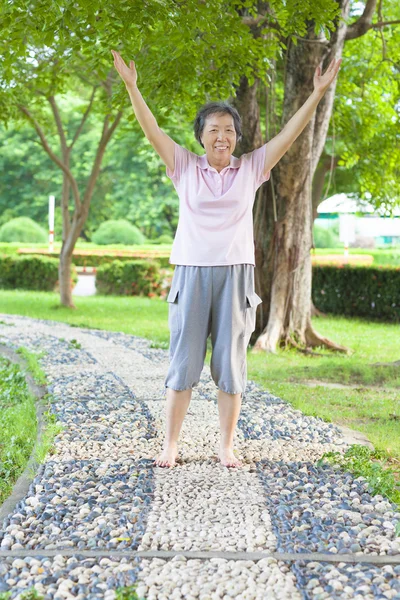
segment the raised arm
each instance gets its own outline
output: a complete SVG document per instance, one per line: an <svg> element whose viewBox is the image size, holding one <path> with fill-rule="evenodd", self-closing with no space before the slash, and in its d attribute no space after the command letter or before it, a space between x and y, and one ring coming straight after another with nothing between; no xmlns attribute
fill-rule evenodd
<svg viewBox="0 0 400 600"><path fill-rule="evenodd" d="M118 52L111 50L114 58L114 65L125 84L130 97L135 115L146 137L162 160L167 167L173 172L174 170L174 141L165 132L160 129L154 116L144 100L137 86L137 74L134 61L130 60L130 67L127 66Z"/></svg>
<svg viewBox="0 0 400 600"><path fill-rule="evenodd" d="M272 169L275 165L286 152L304 129L310 120L318 104L335 77L339 69L342 59L335 60L334 58L323 75L321 75L321 67L317 66L314 76L314 90L307 100L291 118L280 132L266 144L265 163L264 174Z"/></svg>

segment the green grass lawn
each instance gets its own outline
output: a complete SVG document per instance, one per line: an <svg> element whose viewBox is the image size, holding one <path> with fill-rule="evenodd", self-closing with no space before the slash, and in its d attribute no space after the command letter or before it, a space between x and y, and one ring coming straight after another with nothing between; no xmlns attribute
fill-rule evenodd
<svg viewBox="0 0 400 600"><path fill-rule="evenodd" d="M0 504L9 495L16 480L23 470L30 455L36 438L37 426L36 422L35 399L29 391L23 374L19 366L0 356Z"/></svg>
<svg viewBox="0 0 400 600"><path fill-rule="evenodd" d="M328 421L354 428L365 433L377 449L384 451L395 465L400 458L400 368L393 365L373 366L377 362L390 363L400 359L399 325L372 322L335 316L326 318L315 317L312 322L319 333L351 349L351 355L331 353L326 350L316 350L323 356L308 356L293 350L281 350L274 354L254 353L248 348L248 377L265 389L282 398L308 415L318 416ZM60 307L58 294L46 292L0 291L0 313L16 314L65 322L75 326L97 328L128 333L152 340L154 346L167 349L169 344L168 303L158 298L101 296L81 297L73 296L77 310ZM340 384L349 383L358 387L351 389L331 389L323 385L311 388L304 383L309 380L316 380ZM205 361L209 365L211 353L210 338Z"/></svg>

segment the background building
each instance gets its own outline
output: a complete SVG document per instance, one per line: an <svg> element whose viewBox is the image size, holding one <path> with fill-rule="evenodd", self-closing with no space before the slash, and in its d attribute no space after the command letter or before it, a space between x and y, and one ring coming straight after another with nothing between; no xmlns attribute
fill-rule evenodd
<svg viewBox="0 0 400 600"><path fill-rule="evenodd" d="M388 217L365 201L362 202L344 194L336 194L322 202L317 208L318 216L313 223L317 226L337 229L339 224L339 237L341 242L350 247L364 247L371 248L377 246L400 246L400 208L394 209L394 216Z"/></svg>

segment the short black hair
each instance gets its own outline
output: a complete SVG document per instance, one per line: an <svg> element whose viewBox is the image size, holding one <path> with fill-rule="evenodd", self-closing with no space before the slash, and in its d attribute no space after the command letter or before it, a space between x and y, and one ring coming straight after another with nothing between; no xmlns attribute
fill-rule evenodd
<svg viewBox="0 0 400 600"><path fill-rule="evenodd" d="M229 114L233 117L234 125L237 137L237 143L242 139L241 122L241 118L237 110L226 101L216 101L214 102L209 102L199 109L195 118L194 125L194 131L195 137L202 147L204 148L201 138L207 117L213 114Z"/></svg>

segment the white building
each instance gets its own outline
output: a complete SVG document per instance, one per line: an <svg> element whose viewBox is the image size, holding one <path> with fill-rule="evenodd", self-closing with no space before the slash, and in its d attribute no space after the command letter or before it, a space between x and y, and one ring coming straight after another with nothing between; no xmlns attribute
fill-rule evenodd
<svg viewBox="0 0 400 600"><path fill-rule="evenodd" d="M335 223L339 223L339 237L345 246L372 247L385 245L389 246L400 245L400 208L396 208L392 217L384 216L383 211L376 209L367 202L354 199L344 194L336 194L322 202L317 208L318 216L313 223L327 227L332 227Z"/></svg>

